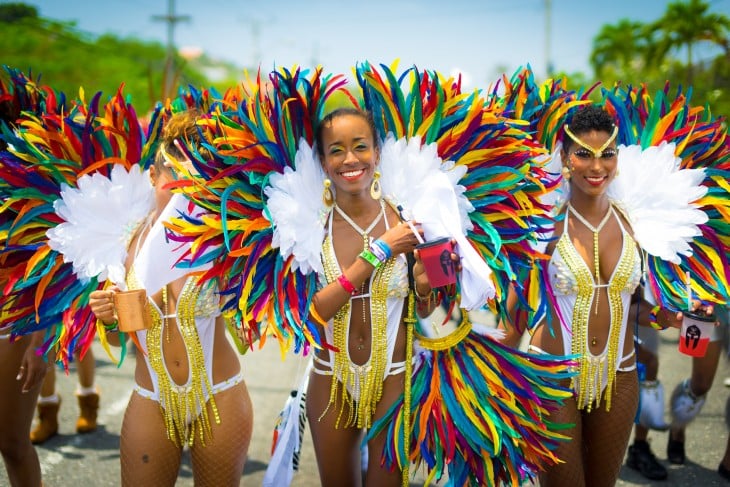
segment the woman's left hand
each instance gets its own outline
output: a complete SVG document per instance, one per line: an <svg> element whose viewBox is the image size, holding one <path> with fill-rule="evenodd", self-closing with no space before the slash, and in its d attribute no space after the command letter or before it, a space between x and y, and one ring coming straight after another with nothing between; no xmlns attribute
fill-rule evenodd
<svg viewBox="0 0 730 487"><path fill-rule="evenodd" d="M664 320L664 324L668 327L681 328L684 317L684 314L680 311L674 313L669 310L662 308L660 311ZM710 317L714 312L714 306L711 304L704 304L700 301L694 299L692 302L691 312L697 314L704 314Z"/></svg>
<svg viewBox="0 0 730 487"><path fill-rule="evenodd" d="M36 354L36 348L42 343L36 343L36 340L33 340L26 350L19 368L16 380L22 381L21 393L26 393L32 390L42 382L49 366L42 356Z"/></svg>
<svg viewBox="0 0 730 487"><path fill-rule="evenodd" d="M423 296L427 294L431 291L432 287L428 279L425 269L425 267L420 257L418 250L414 250L415 263L413 269L416 290L417 294ZM459 255L455 251L450 254L452 262L454 262L454 268L458 274L462 269ZM453 238L452 241L453 247L456 248L456 242Z"/></svg>

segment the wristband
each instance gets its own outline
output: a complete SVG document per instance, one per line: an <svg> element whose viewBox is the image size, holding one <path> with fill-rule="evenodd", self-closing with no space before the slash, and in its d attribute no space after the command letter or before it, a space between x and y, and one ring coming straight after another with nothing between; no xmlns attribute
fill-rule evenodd
<svg viewBox="0 0 730 487"><path fill-rule="evenodd" d="M388 257L384 250L379 246L375 245L375 243L372 243L369 248L370 252L372 252L381 263L385 262L388 258Z"/></svg>
<svg viewBox="0 0 730 487"><path fill-rule="evenodd" d="M358 292L354 285L350 282L344 274L340 274L337 278L338 283L343 287L345 291L347 291L350 295L355 296ZM311 313L311 308L310 311Z"/></svg>
<svg viewBox="0 0 730 487"><path fill-rule="evenodd" d="M379 248L385 256L385 259L381 259L384 261L392 257L392 251L388 244L381 239L377 239L370 244L370 249L375 253L375 249Z"/></svg>
<svg viewBox="0 0 730 487"><path fill-rule="evenodd" d="M374 253L369 249L367 249L362 251L358 256L363 259L367 262L371 264L374 268L378 268L382 263Z"/></svg>
<svg viewBox="0 0 730 487"><path fill-rule="evenodd" d="M665 326L658 323L658 314L661 309L660 305L656 305L650 312L649 317L649 324L653 329L660 330L665 330L669 326Z"/></svg>

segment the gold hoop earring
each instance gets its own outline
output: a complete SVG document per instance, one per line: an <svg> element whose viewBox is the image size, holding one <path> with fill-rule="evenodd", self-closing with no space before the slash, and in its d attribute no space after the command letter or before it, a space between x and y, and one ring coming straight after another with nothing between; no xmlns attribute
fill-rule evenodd
<svg viewBox="0 0 730 487"><path fill-rule="evenodd" d="M571 176L571 172L569 168L567 166L563 166L563 167L561 170L561 174L563 178L567 181L568 180L570 180Z"/></svg>
<svg viewBox="0 0 730 487"><path fill-rule="evenodd" d="M380 175L379 171L375 170L373 180L370 189L370 194L373 200L380 200L382 193L381 186L379 182Z"/></svg>
<svg viewBox="0 0 730 487"><path fill-rule="evenodd" d="M322 197L322 201L326 207L332 207L334 204L334 195L331 189L331 180L327 178L323 181L324 187Z"/></svg>

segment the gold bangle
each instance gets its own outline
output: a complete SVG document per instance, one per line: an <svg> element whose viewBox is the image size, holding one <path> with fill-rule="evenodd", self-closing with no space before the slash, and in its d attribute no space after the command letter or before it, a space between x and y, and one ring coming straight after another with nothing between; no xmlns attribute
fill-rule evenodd
<svg viewBox="0 0 730 487"><path fill-rule="evenodd" d="M427 295L423 296L418 293L417 287L418 286L414 285L414 293L417 299L417 300L422 301L431 300L433 295L433 289L430 289Z"/></svg>

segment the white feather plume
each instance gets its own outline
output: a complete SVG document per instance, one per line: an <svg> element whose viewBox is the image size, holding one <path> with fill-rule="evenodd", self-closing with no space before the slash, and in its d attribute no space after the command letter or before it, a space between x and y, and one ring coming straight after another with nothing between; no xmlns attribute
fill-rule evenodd
<svg viewBox="0 0 730 487"><path fill-rule="evenodd" d="M101 281L108 279L117 284L124 283L125 271L124 265L129 242L135 229L151 210L154 204L154 192L147 173L139 166L135 165L128 172L122 165L114 165L108 178L99 173L83 176L77 180L77 187L63 186L60 199L54 202L54 211L64 222L46 232L50 247L62 254L65 262L71 262L75 273L82 282L87 282L95 276Z"/></svg>
<svg viewBox="0 0 730 487"><path fill-rule="evenodd" d="M324 236L324 227L326 211L321 195L323 189L324 173L318 160L315 156L313 150L305 141L301 140L295 158L296 171L286 168L283 174L275 174L270 179L270 186L264 190L268 199L266 203L270 220L274 227L272 247L279 248L282 256L286 259L290 256L294 256L292 268L306 274L312 271L322 274L323 270L320 258L321 247Z"/></svg>
<svg viewBox="0 0 730 487"><path fill-rule="evenodd" d="M608 188L608 195L626 214L633 229L635 238L641 247L650 254L673 263L680 263L681 256L690 256L692 252L688 242L702 233L698 226L708 221L707 215L694 203L706 194L707 188L701 185L705 175L703 169L680 169L680 159L674 155L675 144L663 143L643 150L638 145L620 146L618 162L619 174Z"/></svg>
<svg viewBox="0 0 730 487"><path fill-rule="evenodd" d="M435 144L422 146L419 138L396 140L390 135L382 146L380 164L382 194L389 200L402 207L422 226L427 241L447 236L457 241L457 252L461 258L462 270L461 277L461 306L466 309L479 309L487 300L495 296L495 290L490 279L491 272L487 264L466 238L466 232L473 227L468 216L473 208L464 195L465 188L457 184L466 172L466 167L456 166L450 162L444 163L438 155Z"/></svg>

